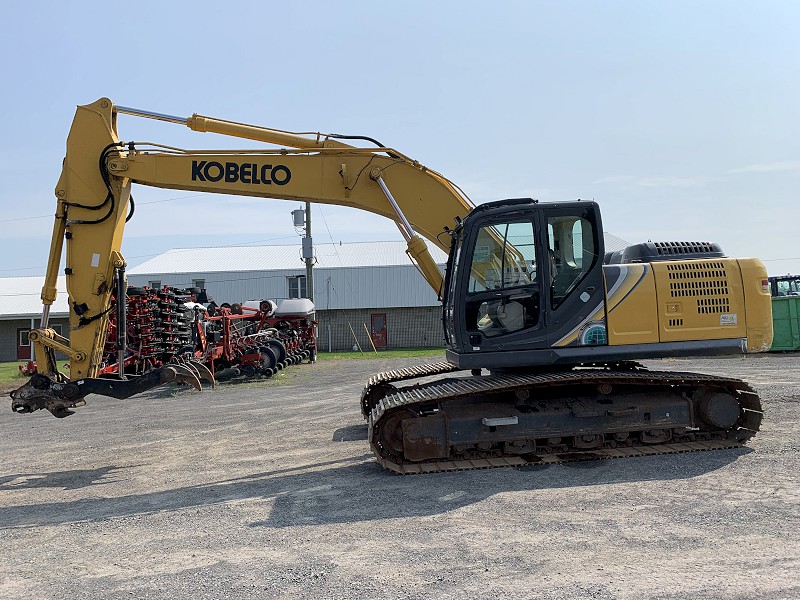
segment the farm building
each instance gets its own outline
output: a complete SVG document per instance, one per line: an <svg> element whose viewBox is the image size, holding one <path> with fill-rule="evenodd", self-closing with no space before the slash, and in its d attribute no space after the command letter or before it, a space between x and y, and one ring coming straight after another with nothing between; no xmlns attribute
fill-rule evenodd
<svg viewBox="0 0 800 600"><path fill-rule="evenodd" d="M371 350L370 337L377 347L397 348L444 346L438 299L405 253L405 241L329 244L314 245L313 298L317 311L319 347L321 351L350 349L356 344ZM163 285L204 288L217 304L266 299L277 300L307 296L306 268L301 258L301 245L259 246L173 249L128 270L129 285L158 287ZM443 270L447 254L431 245L432 256Z"/></svg>
<svg viewBox="0 0 800 600"><path fill-rule="evenodd" d="M377 347L394 348L443 346L440 302L405 253L406 244L401 241L384 242L357 242L314 245L313 299L317 310L319 351L351 349L356 344L371 350L371 339ZM277 300L307 296L306 272L300 244L279 246L207 247L173 249L127 270L129 286L166 286L204 288L217 304L266 299ZM43 277L0 278L0 361L27 360L31 352L26 333L39 325L41 310L40 294ZM51 325L65 337L69 337L65 276L58 278L58 297L51 311ZM607 252L624 248L628 243L606 232L605 241ZM435 261L443 270L447 254L429 245Z"/></svg>
<svg viewBox="0 0 800 600"><path fill-rule="evenodd" d="M31 348L28 338L29 331L39 326L42 310L42 305L40 297L44 277L15 277L13 278L0 278L0 362L31 359ZM60 334L68 337L68 309L65 276L59 276L57 283L58 296L51 309L50 326Z"/></svg>
<svg viewBox="0 0 800 600"><path fill-rule="evenodd" d="M399 347L442 346L443 340L438 299L405 254L405 242L385 242L322 244L315 246L314 299L317 310L319 345L321 351L351 349L356 343L371 350L370 336L378 347ZM300 259L301 245L173 249L128 270L128 285L159 287L165 285L203 288L219 304L264 299L277 300L307 296L305 263ZM27 360L32 352L26 334L39 325L41 312L40 294L43 281L41 277L0 278L0 361ZM50 323L63 335L68 336L68 312L65 277L58 279L58 297L52 310ZM431 247L433 257L443 268L447 255L435 247Z"/></svg>

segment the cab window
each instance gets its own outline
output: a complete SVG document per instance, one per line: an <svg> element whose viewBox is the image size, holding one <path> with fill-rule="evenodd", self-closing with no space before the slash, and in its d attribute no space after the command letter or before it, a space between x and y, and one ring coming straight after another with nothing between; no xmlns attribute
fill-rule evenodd
<svg viewBox="0 0 800 600"><path fill-rule="evenodd" d="M518 221L484 226L479 229L472 252L468 283L466 309L466 323L468 331L479 332L488 337L492 337L532 327L538 324L539 314L539 292L537 282L537 267L534 228L532 221Z"/></svg>
<svg viewBox="0 0 800 600"><path fill-rule="evenodd" d="M795 296L800 295L800 279L795 279L791 280L781 280L777 281L777 296Z"/></svg>
<svg viewBox="0 0 800 600"><path fill-rule="evenodd" d="M551 297L553 308L557 307L573 292L580 282L590 271L598 259L599 250L594 226L588 219L572 215L567 216L548 217L548 266L551 283Z"/></svg>
<svg viewBox="0 0 800 600"><path fill-rule="evenodd" d="M473 251L468 289L469 293L490 290L498 290L528 285L535 280L536 274L535 243L532 222L520 222L518 223L506 223L482 227L479 231Z"/></svg>

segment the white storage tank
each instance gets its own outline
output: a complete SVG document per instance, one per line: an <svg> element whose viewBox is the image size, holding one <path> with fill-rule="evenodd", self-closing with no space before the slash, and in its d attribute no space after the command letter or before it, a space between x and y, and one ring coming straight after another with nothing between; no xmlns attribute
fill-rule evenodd
<svg viewBox="0 0 800 600"><path fill-rule="evenodd" d="M274 315L275 317L298 316L309 316L313 315L315 311L315 307L313 302L306 298L301 298L297 299L288 299L280 300Z"/></svg>

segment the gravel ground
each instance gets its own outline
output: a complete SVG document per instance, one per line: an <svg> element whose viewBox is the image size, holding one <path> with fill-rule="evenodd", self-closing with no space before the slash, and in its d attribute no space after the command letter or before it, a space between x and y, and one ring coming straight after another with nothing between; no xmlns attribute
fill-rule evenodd
<svg viewBox="0 0 800 600"><path fill-rule="evenodd" d="M59 421L44 413L23 416L0 410L2 469L0 473L0 549L3 559L0 587L1 598L486 598L597 599L800 598L799 484L800 355L774 355L731 359L654 361L649 367L742 377L759 390L766 413L761 432L744 449L616 460L402 477L383 471L370 456L357 402L363 383L372 372L418 363L416 359L324 362L289 369L281 386L270 382L223 386L213 392L161 392L131 402L94 398L74 416Z"/></svg>

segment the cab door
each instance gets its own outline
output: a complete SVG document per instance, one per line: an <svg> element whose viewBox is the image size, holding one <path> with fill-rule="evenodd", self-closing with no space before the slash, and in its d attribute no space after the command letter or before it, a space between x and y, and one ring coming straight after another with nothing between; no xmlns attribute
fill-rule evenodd
<svg viewBox="0 0 800 600"><path fill-rule="evenodd" d="M465 300L459 320L467 342L461 349L467 352L504 351L545 347L544 327L541 296L540 267L543 256L537 248L539 221L537 210L518 211L501 212L478 221L465 241L460 257L467 268L460 273L461 289Z"/></svg>
<svg viewBox="0 0 800 600"><path fill-rule="evenodd" d="M553 347L599 345L607 345L605 302L602 268L604 249L599 208L594 202L582 204L571 203L562 207L546 208L543 212L544 223L542 244L547 250L548 256L543 275L547 291L544 295L548 322L547 335L548 346Z"/></svg>

